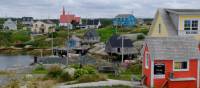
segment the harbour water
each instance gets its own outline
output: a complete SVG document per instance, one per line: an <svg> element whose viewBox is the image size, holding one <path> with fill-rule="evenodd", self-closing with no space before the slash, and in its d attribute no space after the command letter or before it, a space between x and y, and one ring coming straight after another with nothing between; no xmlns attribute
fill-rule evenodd
<svg viewBox="0 0 200 88"><path fill-rule="evenodd" d="M0 56L0 70L4 70L8 68L11 68L22 67L29 66L32 62L33 64L33 57L29 56Z"/></svg>

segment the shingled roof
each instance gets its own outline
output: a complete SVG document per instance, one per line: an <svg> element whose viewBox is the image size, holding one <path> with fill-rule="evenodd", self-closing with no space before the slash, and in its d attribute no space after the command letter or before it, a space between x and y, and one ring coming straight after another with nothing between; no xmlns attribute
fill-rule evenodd
<svg viewBox="0 0 200 88"><path fill-rule="evenodd" d="M200 15L200 9L166 9L167 11L175 14L182 15L196 15L194 14L199 15Z"/></svg>
<svg viewBox="0 0 200 88"><path fill-rule="evenodd" d="M99 37L99 35L95 29L89 29L84 35L85 38L88 38Z"/></svg>
<svg viewBox="0 0 200 88"><path fill-rule="evenodd" d="M117 18L126 18L130 16L134 16L131 14L120 14L115 17Z"/></svg>
<svg viewBox="0 0 200 88"><path fill-rule="evenodd" d="M199 42L194 39L191 37L147 37L145 41L145 45L146 44L148 48L152 58L155 59L163 60L164 59L184 59L195 58L199 59L200 57L199 49L198 48Z"/></svg>
<svg viewBox="0 0 200 88"><path fill-rule="evenodd" d="M114 35L108 40L110 41L108 41L113 48L123 47L122 46L122 37L118 35ZM133 47L133 42L129 39L126 37L124 39L124 44L123 42L124 46L125 47Z"/></svg>
<svg viewBox="0 0 200 88"><path fill-rule="evenodd" d="M87 19L85 24L88 25L98 25L100 21L100 19Z"/></svg>

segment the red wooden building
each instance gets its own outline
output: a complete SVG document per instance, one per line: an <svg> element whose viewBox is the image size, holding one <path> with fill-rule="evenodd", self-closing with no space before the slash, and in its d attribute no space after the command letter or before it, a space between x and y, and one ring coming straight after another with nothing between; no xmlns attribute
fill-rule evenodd
<svg viewBox="0 0 200 88"><path fill-rule="evenodd" d="M190 37L165 37L159 38L153 37L149 37L147 38L146 38L142 52L143 68L143 83L149 88L153 88L151 87L158 88L200 88L199 83L199 70L200 62L199 57L200 59L198 45L199 44L197 41Z"/></svg>
<svg viewBox="0 0 200 88"><path fill-rule="evenodd" d="M60 14L60 18L59 22L60 20L60 25L63 26L67 26L71 24L73 22L78 23L79 24L81 20L81 18L77 16L76 16L73 14L65 13L65 10L63 6L63 10L61 16Z"/></svg>

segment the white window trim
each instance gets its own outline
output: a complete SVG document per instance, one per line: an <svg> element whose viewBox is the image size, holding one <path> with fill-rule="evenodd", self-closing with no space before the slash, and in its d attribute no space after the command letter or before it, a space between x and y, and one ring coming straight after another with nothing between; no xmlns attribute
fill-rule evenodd
<svg viewBox="0 0 200 88"><path fill-rule="evenodd" d="M189 71L189 60L173 60L173 71ZM186 61L187 63L187 69L175 69L175 62L183 62L181 61Z"/></svg>
<svg viewBox="0 0 200 88"><path fill-rule="evenodd" d="M191 29L189 30L192 30L192 21L197 20L198 21L198 25L197 30L200 30L200 19L184 19L182 23L183 27L183 30L185 30L185 21L188 20L191 22L190 27Z"/></svg>
<svg viewBox="0 0 200 88"><path fill-rule="evenodd" d="M147 59L148 54L150 56L148 52L146 52L145 55L145 68L148 69L149 67L149 56ZM147 61L148 58L148 63Z"/></svg>

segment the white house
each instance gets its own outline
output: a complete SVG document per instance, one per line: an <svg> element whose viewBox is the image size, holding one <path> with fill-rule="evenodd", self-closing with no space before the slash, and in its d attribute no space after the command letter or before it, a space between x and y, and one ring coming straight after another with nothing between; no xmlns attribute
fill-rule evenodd
<svg viewBox="0 0 200 88"><path fill-rule="evenodd" d="M53 28L57 25L52 22L53 21L48 20L44 20L42 21L37 21L33 23L33 27L31 28L31 32L35 34L44 34L52 32L55 32L55 28Z"/></svg>
<svg viewBox="0 0 200 88"><path fill-rule="evenodd" d="M8 19L8 20L4 22L3 27L4 30L17 30L17 22L16 21L12 21L12 19Z"/></svg>

